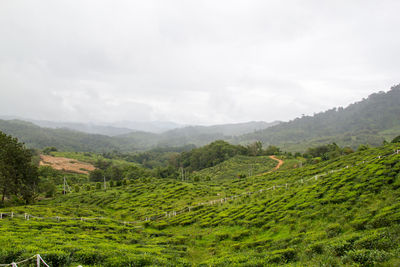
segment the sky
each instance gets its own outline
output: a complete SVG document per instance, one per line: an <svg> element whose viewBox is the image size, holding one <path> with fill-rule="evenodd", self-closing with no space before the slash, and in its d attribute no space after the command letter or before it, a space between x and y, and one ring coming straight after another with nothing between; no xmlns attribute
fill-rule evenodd
<svg viewBox="0 0 400 267"><path fill-rule="evenodd" d="M302 115L310 115L333 107L346 106L379 91L386 91L400 82L400 15L400 0L289 0L285 1L277 0L179 0L140 1L130 0L56 0L2 0L0 4L0 114L44 120L100 123L120 121L172 121L184 124L200 124L205 125L263 120L268 122L278 120L286 121Z"/></svg>

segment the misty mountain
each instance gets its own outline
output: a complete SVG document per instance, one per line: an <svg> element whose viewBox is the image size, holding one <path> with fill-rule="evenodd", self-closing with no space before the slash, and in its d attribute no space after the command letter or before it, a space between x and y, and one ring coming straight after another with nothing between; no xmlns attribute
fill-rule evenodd
<svg viewBox="0 0 400 267"><path fill-rule="evenodd" d="M88 123L84 123L62 122L57 122L38 120L31 120L31 122L41 127L57 129L60 128L65 128L86 133L103 135L112 136L120 135L132 132L134 129L114 127L111 126L99 125Z"/></svg>
<svg viewBox="0 0 400 267"><path fill-rule="evenodd" d="M311 116L305 116L256 132L243 135L235 139L235 142L246 143L257 140L261 141L266 145L272 144L280 146L289 150L301 150L309 146L334 142L340 145L347 145L355 148L360 144L381 145L385 138L388 140L400 134L400 85L392 87L387 93L383 92L375 93L359 102L352 104L345 108L340 107L331 109Z"/></svg>
<svg viewBox="0 0 400 267"><path fill-rule="evenodd" d="M256 141L262 141L264 145L276 145L287 151L302 151L311 146L335 142L341 146L350 146L354 148L361 144L380 145L385 139L389 140L400 134L400 85L391 88L387 93L381 92L373 94L359 102L352 104L345 108L340 107L318 113L313 116L304 116L288 122L274 122L270 123L260 122L253 122L208 126L189 126L171 130L161 133L152 133L141 131L130 132L111 137L105 135L84 133L79 131L62 128L55 129L40 127L32 123L19 120L0 120L0 131L10 134L25 142L28 147L41 148L48 146L54 146L61 150L105 152L114 150L127 151L144 150L157 147L174 146L182 146L187 144L204 145L216 140L221 139L234 143L246 144ZM107 134L113 134L119 131L124 131L129 128L100 128L95 129L104 133L109 130L114 132ZM76 128L84 126L78 124Z"/></svg>
<svg viewBox="0 0 400 267"><path fill-rule="evenodd" d="M209 143L218 139L229 139L233 136L245 132L254 132L255 130L264 128L277 123L254 122L209 126L192 126L171 130L161 134L139 131L131 131L125 134L111 137L106 135L114 134L118 131L127 131L127 128L116 128L108 126L103 127L76 123L58 123L42 121L36 121L41 127L31 122L19 120L0 120L0 131L10 134L18 138L29 147L42 149L48 146L54 146L61 150L84 151L104 152L114 150L126 151L145 150L160 146L181 146L187 144L204 145ZM105 134L91 134L86 131L91 131L102 132Z"/></svg>
<svg viewBox="0 0 400 267"><path fill-rule="evenodd" d="M138 132L134 132L116 137L118 139L123 141L123 143L130 144L140 144L142 145L146 143L150 146L180 146L188 144L194 144L198 146L204 145L219 139L228 140L245 133L251 133L258 130L267 128L280 123L281 122L274 122L270 123L259 121L257 122L251 122L232 124L228 124L208 126L189 126L172 130L156 135L150 135Z"/></svg>
<svg viewBox="0 0 400 267"><path fill-rule="evenodd" d="M18 138L21 141L25 143L27 147L43 149L44 147L53 146L60 150L73 151L91 151L100 152L116 150L120 148L120 144L111 137L103 135L91 134L84 133L64 128L53 129L40 127L30 122L18 120L0 120L0 131Z"/></svg>
<svg viewBox="0 0 400 267"><path fill-rule="evenodd" d="M120 128L127 128L136 131L140 132L161 133L174 129L184 127L184 125L173 122L165 121L151 121L147 122L127 121L119 121L121 122L105 123L103 124L105 125Z"/></svg>

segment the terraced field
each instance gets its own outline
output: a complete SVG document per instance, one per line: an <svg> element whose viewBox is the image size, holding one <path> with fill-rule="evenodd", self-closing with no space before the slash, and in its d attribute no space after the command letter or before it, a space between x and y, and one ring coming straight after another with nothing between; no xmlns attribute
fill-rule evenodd
<svg viewBox="0 0 400 267"><path fill-rule="evenodd" d="M52 266L75 266L79 264L90 266L143 266L148 265L183 266L261 266L265 265L314 266L371 266L379 264L383 266L400 266L400 154L396 153L400 147L393 145L370 149L313 165L238 179L201 179L197 182L184 182L168 179L138 179L125 186L115 187L106 191L96 190L70 194L39 202L35 205L2 209L0 212L8 214L0 222L0 263L5 263L29 257L38 253ZM25 213L39 217L26 219ZM13 211L14 218L8 216Z"/></svg>

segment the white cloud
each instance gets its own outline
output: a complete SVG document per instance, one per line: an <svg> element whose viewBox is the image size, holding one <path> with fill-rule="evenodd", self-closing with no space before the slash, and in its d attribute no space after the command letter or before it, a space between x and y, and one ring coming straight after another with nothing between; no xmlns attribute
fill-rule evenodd
<svg viewBox="0 0 400 267"><path fill-rule="evenodd" d="M398 32L400 2L394 0L378 1L323 1L258 1L254 0L246 1L110 1L34 1L0 1L0 114L25 116L33 118L74 121L171 120L191 124L206 124L255 120L288 120L302 114L310 114L336 106L344 106L378 90L386 90L398 82L400 38Z"/></svg>

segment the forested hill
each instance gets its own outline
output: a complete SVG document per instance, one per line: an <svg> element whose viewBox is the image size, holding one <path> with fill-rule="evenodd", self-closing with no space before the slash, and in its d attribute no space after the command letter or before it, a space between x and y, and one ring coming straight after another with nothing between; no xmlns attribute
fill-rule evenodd
<svg viewBox="0 0 400 267"><path fill-rule="evenodd" d="M235 136L239 136L243 134L250 133L276 125L281 123L277 121L269 123L261 121L255 121L251 122L230 124L226 124L207 126L189 126L170 130L161 134L155 135L147 139L148 145L169 146L180 146L188 144L194 144L197 146L202 146L217 140L232 140ZM142 142L147 141L141 137L141 139L137 132L119 136L118 137L119 139L123 139L125 143L135 143L139 138Z"/></svg>
<svg viewBox="0 0 400 267"><path fill-rule="evenodd" d="M355 148L362 144L368 144L374 146L381 145L384 140L391 140L400 133L400 84L387 92L381 92L373 94L359 102L352 104L345 108L336 108L310 116L306 116L275 125L277 123L254 122L209 126L191 126L168 131L160 134L143 132L134 132L113 137L96 134L89 134L63 128L56 129L42 128L34 124L19 120L0 120L0 131L15 136L29 147L42 148L49 146L55 146L58 150L105 152L116 150L123 151L147 150L159 146L182 146L188 144L194 144L199 147L217 140L223 140L233 143L248 144L260 140L264 146L273 145L278 146L287 151L304 151L309 147L335 142L340 146L350 146Z"/></svg>
<svg viewBox="0 0 400 267"><path fill-rule="evenodd" d="M263 122L253 122L208 126L193 126L176 129L161 134L139 131L134 131L127 134L110 137L105 135L85 133L73 129L63 128L51 128L58 124L53 123L49 128L39 126L33 123L20 120L0 120L0 131L14 136L31 148L37 148L42 149L49 146L53 146L60 150L71 151L76 151L107 152L115 150L125 151L146 150L159 146L163 147L168 146L181 146L187 144L193 144L200 146L208 144L216 140L221 139L229 140L233 136L251 132L277 124L278 122L269 123ZM108 127L103 127L102 131L115 131L123 129ZM80 128L85 127L81 123ZM64 124L67 126L73 124Z"/></svg>
<svg viewBox="0 0 400 267"><path fill-rule="evenodd" d="M336 142L340 145L348 145L355 147L363 143L374 145L381 145L384 139L388 140L399 134L400 130L400 85L392 87L389 92L381 92L372 94L368 98L350 105L345 108L335 108L310 116L305 116L257 132L244 135L236 139L237 142L248 142L254 140L260 140L266 145L271 144L280 146L287 149L300 149L319 144L325 143Z"/></svg>
<svg viewBox="0 0 400 267"><path fill-rule="evenodd" d="M0 120L0 131L2 131L17 138L31 148L37 148L41 149L48 146L54 146L60 150L73 151L95 151L100 152L107 151L111 151L119 148L119 144L112 138L107 136L102 135L88 134L63 128L57 129L43 128L29 122L17 120Z"/></svg>

